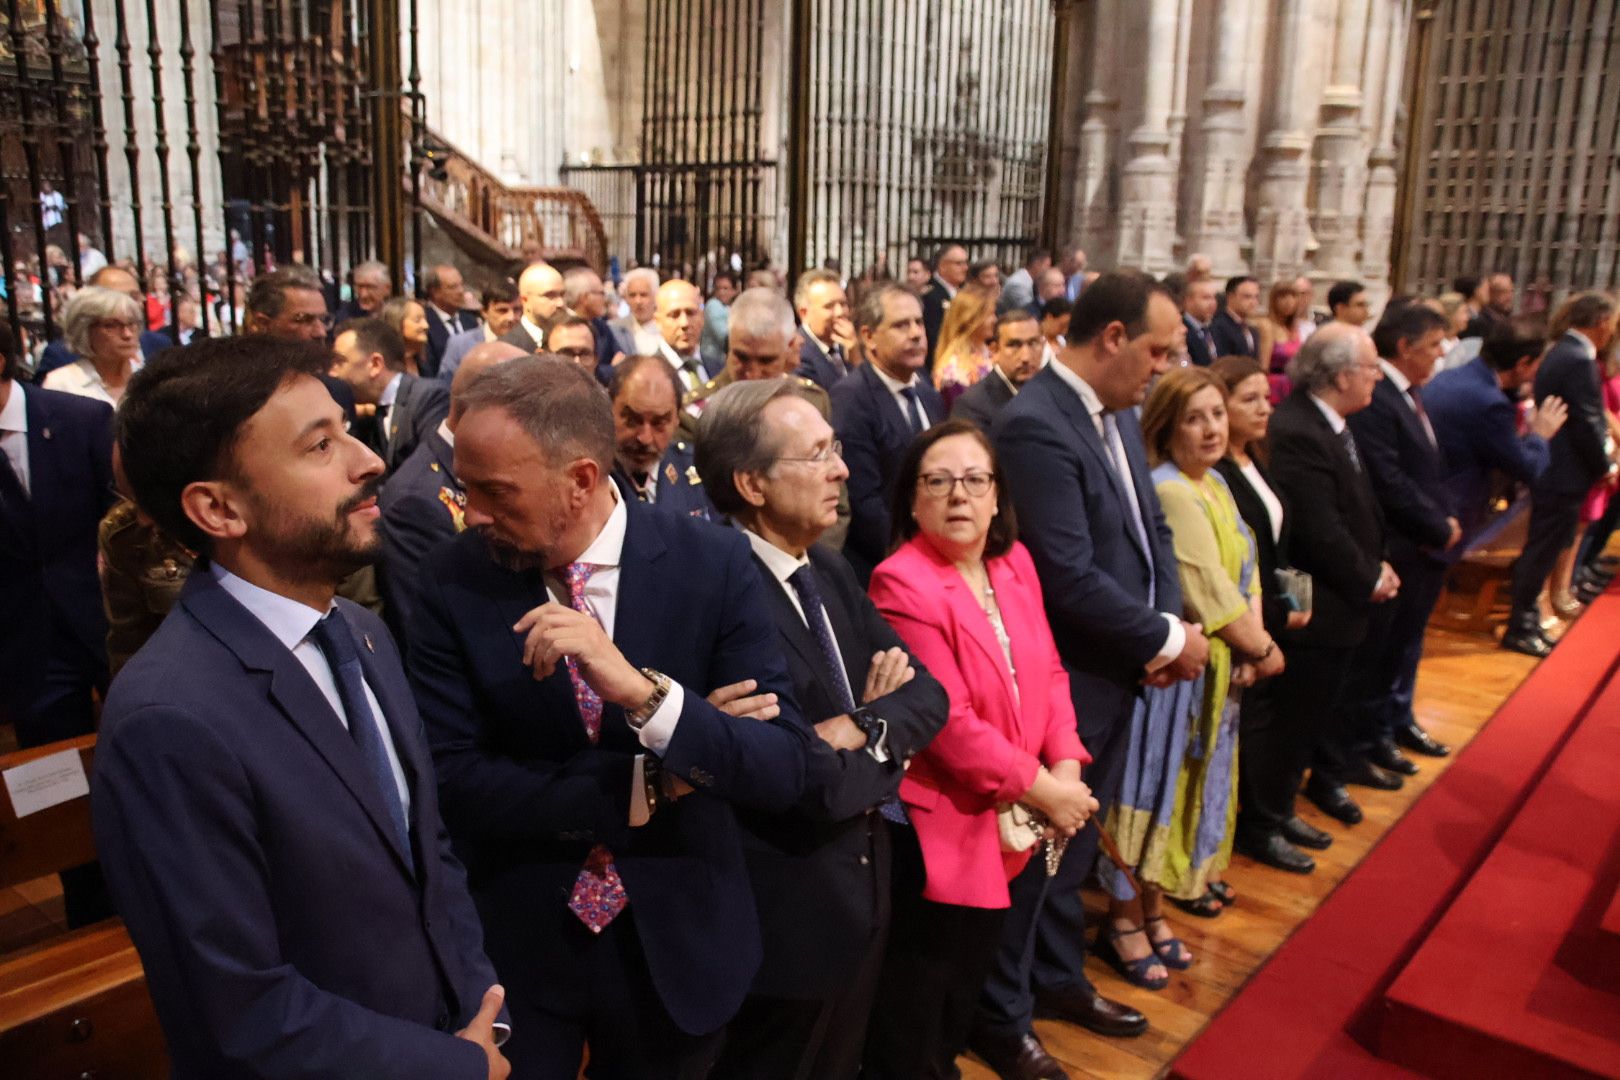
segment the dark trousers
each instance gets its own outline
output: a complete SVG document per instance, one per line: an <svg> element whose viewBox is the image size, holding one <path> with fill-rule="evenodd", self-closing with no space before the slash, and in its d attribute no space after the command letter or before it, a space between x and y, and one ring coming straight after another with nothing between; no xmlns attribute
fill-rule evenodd
<svg viewBox="0 0 1620 1080"><path fill-rule="evenodd" d="M932 902L922 897L925 874L921 853L910 830L903 839L895 829L893 921L876 1000L880 1003L873 1013L867 1036L862 1080L954 1080L958 1075L954 1062L967 1040L982 987L995 956L1006 909L982 909ZM720 1069L716 1077L731 1075Z"/></svg>
<svg viewBox="0 0 1620 1080"><path fill-rule="evenodd" d="M1401 584L1396 598L1372 607L1367 636L1355 651L1345 686L1346 708L1350 710L1355 750L1364 754L1375 742L1391 740L1398 727L1414 722L1412 707L1418 667L1421 659L1427 623L1443 589L1446 567L1415 552L1391 560Z"/></svg>
<svg viewBox="0 0 1620 1080"><path fill-rule="evenodd" d="M1512 612L1510 626L1517 627L1539 623L1538 598L1560 554L1574 539L1584 496L1531 489L1531 511L1526 542L1512 572Z"/></svg>
<svg viewBox="0 0 1620 1080"><path fill-rule="evenodd" d="M574 980L568 1014L546 1008L507 979L508 1005L514 1034L502 1050L512 1065L511 1080L576 1080L586 1046L591 1057L584 1074L592 1080L700 1080L709 1076L720 1048L722 1031L696 1037L679 1030L670 1018L653 984L634 924L633 905L596 936L582 924L577 925L578 937L569 969L540 973L542 978Z"/></svg>
<svg viewBox="0 0 1620 1080"><path fill-rule="evenodd" d="M1238 837L1260 841L1278 831L1292 812L1291 799L1287 808L1288 813L1279 817L1276 808L1268 798L1267 774L1274 761L1275 743L1280 734L1277 729L1276 691L1280 676L1260 681L1242 691L1239 716L1239 767L1238 774L1239 808L1237 831ZM1293 649L1285 651L1289 666L1293 665Z"/></svg>
<svg viewBox="0 0 1620 1080"><path fill-rule="evenodd" d="M1610 494L1603 515L1589 523L1583 535L1577 557L1578 566L1582 567L1595 565L1597 560L1603 553L1612 534L1620 523L1620 492Z"/></svg>
<svg viewBox="0 0 1620 1080"><path fill-rule="evenodd" d="M1274 680L1273 713L1263 728L1240 736L1250 744L1242 749L1241 771L1249 773L1245 809L1252 837L1262 837L1279 829L1294 813L1294 803L1308 766L1315 760L1319 777L1337 783L1342 772L1335 772L1344 758L1342 693L1353 650L1352 646L1319 646L1294 644L1286 646L1286 669Z"/></svg>
<svg viewBox="0 0 1620 1080"><path fill-rule="evenodd" d="M1031 1030L1036 996L1082 991L1089 994L1094 990L1084 972L1087 950L1080 886L1092 875L1098 851L1096 828L1087 826L1071 840L1054 878L1046 875L1044 858L1036 857L1009 885L1011 904L1002 927L1001 941L981 998L975 1025L992 1034L1014 1038ZM1122 783L1130 724L1129 701L1125 712L1106 724L1081 731L1082 741L1094 758L1082 775L1100 804L1097 821L1104 821Z"/></svg>

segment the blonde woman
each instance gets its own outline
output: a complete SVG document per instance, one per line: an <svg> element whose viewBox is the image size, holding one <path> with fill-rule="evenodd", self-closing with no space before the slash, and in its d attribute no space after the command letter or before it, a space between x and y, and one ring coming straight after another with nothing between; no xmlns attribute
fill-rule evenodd
<svg viewBox="0 0 1620 1080"><path fill-rule="evenodd" d="M993 363L989 348L996 322L995 306L996 294L975 283L961 289L951 301L944 315L935 355L934 382L948 409L957 397L989 372Z"/></svg>

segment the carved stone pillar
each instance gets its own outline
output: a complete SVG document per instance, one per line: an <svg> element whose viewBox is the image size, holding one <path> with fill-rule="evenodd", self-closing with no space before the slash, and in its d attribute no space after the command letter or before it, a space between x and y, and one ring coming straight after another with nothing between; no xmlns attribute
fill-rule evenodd
<svg viewBox="0 0 1620 1080"><path fill-rule="evenodd" d="M1218 12L1214 52L1211 58L1210 78L1203 96L1202 140L1203 146L1199 169L1192 179L1193 189L1187 244L1188 253L1201 252L1210 256L1216 277L1228 277L1248 269L1241 251L1245 243L1244 208L1246 172L1249 162L1245 108L1246 65L1252 0L1223 0Z"/></svg>
<svg viewBox="0 0 1620 1080"><path fill-rule="evenodd" d="M1312 222L1318 246L1315 261L1318 272L1326 279L1348 278L1358 273L1362 215L1365 203L1368 154L1362 119L1365 44L1368 27L1369 0L1340 0L1331 81L1323 93L1316 149L1316 198Z"/></svg>
<svg viewBox="0 0 1620 1080"><path fill-rule="evenodd" d="M1374 145L1370 155L1361 254L1361 276L1379 301L1387 293L1390 269L1389 257L1394 225L1397 180L1396 121L1404 74L1407 42L1406 0L1382 0L1382 10L1374 13L1383 30L1373 38L1374 46L1382 42L1383 66L1380 82L1379 108L1375 116Z"/></svg>
<svg viewBox="0 0 1620 1080"><path fill-rule="evenodd" d="M1169 270L1174 262L1176 188L1174 171L1169 154L1170 145L1169 120L1173 98L1179 3L1175 0L1148 0L1145 51L1146 61L1142 68L1142 111L1140 122L1127 139L1129 157L1122 170L1122 195L1119 219L1118 264L1157 273Z"/></svg>
<svg viewBox="0 0 1620 1080"><path fill-rule="evenodd" d="M1305 267L1307 252L1314 243L1306 203L1309 180L1309 160L1316 107L1308 76L1309 59L1317 54L1320 45L1312 10L1317 0L1280 0L1280 62L1272 85L1274 122L1260 144L1263 163L1258 189L1252 272L1264 282L1297 274Z"/></svg>
<svg viewBox="0 0 1620 1080"><path fill-rule="evenodd" d="M1090 88L1084 99L1086 117L1081 126L1079 164L1074 178L1074 234L1095 264L1116 265L1112 174L1113 166L1112 146L1117 123L1118 99L1113 93L1117 51L1114 38L1116 0L1095 0L1091 4L1092 30L1086 56L1077 62L1088 63L1091 73Z"/></svg>

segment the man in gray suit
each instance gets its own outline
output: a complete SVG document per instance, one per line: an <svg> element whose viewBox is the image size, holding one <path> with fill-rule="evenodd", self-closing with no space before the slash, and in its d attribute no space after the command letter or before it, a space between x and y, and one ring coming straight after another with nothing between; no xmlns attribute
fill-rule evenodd
<svg viewBox="0 0 1620 1080"><path fill-rule="evenodd" d="M439 380L420 378L405 372L404 341L398 333L379 319L371 318L347 322L339 330L333 344L334 359L331 373L352 387L361 417L356 433L382 458L389 474L409 456L419 443L447 417L449 410L449 389Z"/></svg>

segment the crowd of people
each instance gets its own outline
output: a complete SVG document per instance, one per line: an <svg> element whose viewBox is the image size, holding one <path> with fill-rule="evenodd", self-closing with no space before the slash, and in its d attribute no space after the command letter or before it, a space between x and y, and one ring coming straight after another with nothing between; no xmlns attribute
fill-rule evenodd
<svg viewBox="0 0 1620 1080"><path fill-rule="evenodd" d="M475 310L456 266L428 267L418 297L399 296L381 263L359 265L337 310L322 279L296 264L257 275L241 298L241 332L222 339L151 334L150 301L127 268L99 267L61 310L62 338L28 351L7 330L0 393L0 585L8 598L0 705L23 747L98 732L92 797L100 862L63 876L71 921L121 915L135 941L178 1075L576 1076L729 1078L951 1077L968 1049L1004 1078L1062 1078L1032 1021L1059 1017L1107 1039L1142 1035L1146 1016L1099 993L1085 972L1089 951L1147 990L1200 962L1175 927L1243 903L1225 874L1235 853L1302 875L1336 838L1296 813L1301 795L1344 829L1362 820L1352 788L1394 789L1447 748L1419 725L1412 703L1426 627L1450 567L1529 505L1504 647L1545 656L1554 626L1608 585L1620 383L1612 374L1617 302L1602 292L1571 296L1547 322L1517 315L1506 275L1460 280L1447 296L1388 298L1377 320L1361 283L1297 281L1214 280L1202 255L1162 281L1132 269L1088 273L1082 251L1036 252L1008 273L949 243L896 280L720 273L704 286L639 267L617 281L540 261L483 285ZM1080 890L1096 886L1108 912L1089 932Z"/></svg>

